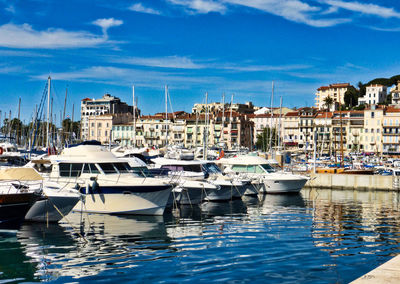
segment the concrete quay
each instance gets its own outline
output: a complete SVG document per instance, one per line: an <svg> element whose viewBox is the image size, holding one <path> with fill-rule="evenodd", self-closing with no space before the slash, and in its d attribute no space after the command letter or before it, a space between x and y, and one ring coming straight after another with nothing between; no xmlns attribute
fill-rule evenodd
<svg viewBox="0 0 400 284"><path fill-rule="evenodd" d="M305 186L307 188L349 189L366 190L373 190L396 191L400 191L400 177L396 176L367 175L351 174L340 174L318 173L312 173L310 179Z"/></svg>
<svg viewBox="0 0 400 284"><path fill-rule="evenodd" d="M400 254L380 266L359 278L350 283L353 284L379 284L383 283L387 284L396 283L396 284L400 283Z"/></svg>

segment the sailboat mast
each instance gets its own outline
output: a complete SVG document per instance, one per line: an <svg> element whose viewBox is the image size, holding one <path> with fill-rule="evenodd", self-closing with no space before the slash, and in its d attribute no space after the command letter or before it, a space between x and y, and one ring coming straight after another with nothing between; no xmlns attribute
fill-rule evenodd
<svg viewBox="0 0 400 284"><path fill-rule="evenodd" d="M46 138L46 148L49 148L50 139L49 135L50 113L50 96L51 82L51 78L49 75L48 79L48 83L47 100L47 121Z"/></svg>
<svg viewBox="0 0 400 284"><path fill-rule="evenodd" d="M230 112L230 116L229 121L230 125L229 128L230 138L231 150L232 148L232 137L231 139L232 133L232 111L233 105L234 95L233 93L231 97Z"/></svg>
<svg viewBox="0 0 400 284"><path fill-rule="evenodd" d="M225 93L223 93L222 98L222 107L223 105L222 114L222 119L221 124L222 124L220 132L220 138L221 142L224 142L224 137L223 132L224 128L225 112Z"/></svg>
<svg viewBox="0 0 400 284"><path fill-rule="evenodd" d="M208 109L208 92L206 92L206 100L205 98L206 106L205 122L204 135L204 140L203 153L203 157L206 161L207 157L208 139L208 114L209 116Z"/></svg>
<svg viewBox="0 0 400 284"><path fill-rule="evenodd" d="M272 125L273 109L273 105L274 89L274 81L272 81L272 86L271 101L270 118L270 134L269 136L270 140L269 151L272 157L272 143L273 145L272 141L273 141L272 135L273 137L272 132Z"/></svg>
<svg viewBox="0 0 400 284"><path fill-rule="evenodd" d="M165 146L169 145L168 144L168 123L167 125L168 121L168 109L167 111L168 105L168 87L169 86L165 85L165 119L166 135L166 144Z"/></svg>
<svg viewBox="0 0 400 284"><path fill-rule="evenodd" d="M135 89L133 84L132 86L133 103L133 147L136 147L136 111L135 94Z"/></svg>

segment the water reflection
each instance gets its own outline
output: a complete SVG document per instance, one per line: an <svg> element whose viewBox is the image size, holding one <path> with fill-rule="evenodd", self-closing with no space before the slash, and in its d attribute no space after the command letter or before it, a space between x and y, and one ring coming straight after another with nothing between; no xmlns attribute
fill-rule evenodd
<svg viewBox="0 0 400 284"><path fill-rule="evenodd" d="M71 214L62 224L24 224L16 235L1 235L0 250L0 279L9 280L15 278L25 281L46 280L64 282L80 282L101 280L134 282L167 282L172 283L188 281L198 282L213 281L285 283L346 283L360 276L399 253L400 225L399 194L395 192L382 192L319 190L304 190L299 195L267 195L222 203L205 203L200 206L182 206L166 213L164 217ZM18 273L11 267L19 267Z"/></svg>
<svg viewBox="0 0 400 284"><path fill-rule="evenodd" d="M29 257L27 257L24 251L24 247L18 240L16 236L16 232L10 232L2 231L0 234L0 282L7 281L5 280L18 282L25 281L35 281L34 273L35 275L35 266L29 262Z"/></svg>

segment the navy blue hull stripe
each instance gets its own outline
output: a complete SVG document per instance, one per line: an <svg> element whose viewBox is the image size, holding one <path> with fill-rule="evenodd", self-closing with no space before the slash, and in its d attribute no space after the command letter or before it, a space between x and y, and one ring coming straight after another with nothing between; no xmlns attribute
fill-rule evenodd
<svg viewBox="0 0 400 284"><path fill-rule="evenodd" d="M161 186L104 186L90 187L89 190L88 194L122 194L122 193L126 194L153 192L162 191L170 189L172 189L172 186L168 185L165 185ZM85 193L86 188L81 186L80 191L81 193Z"/></svg>

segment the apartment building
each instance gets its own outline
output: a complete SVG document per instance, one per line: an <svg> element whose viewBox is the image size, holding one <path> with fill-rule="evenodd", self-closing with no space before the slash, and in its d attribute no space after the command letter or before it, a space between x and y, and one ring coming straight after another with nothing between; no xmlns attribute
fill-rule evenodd
<svg viewBox="0 0 400 284"><path fill-rule="evenodd" d="M119 124L123 124L127 123L132 120L132 113L118 113L116 114L106 114L89 116L88 119L87 140L95 140L99 141L103 144L107 144L111 141L114 141L114 138L112 134L113 129L113 125ZM130 131L133 132L132 128Z"/></svg>
<svg viewBox="0 0 400 284"><path fill-rule="evenodd" d="M314 118L314 132L317 137L317 152L322 155L323 154L330 155L332 152L332 145L331 141L332 131L332 122L333 112L319 111Z"/></svg>
<svg viewBox="0 0 400 284"><path fill-rule="evenodd" d="M121 101L118 97L112 96L109 94L105 94L102 98L98 99L92 99L86 98L81 101L81 139L85 140L89 139L89 117L94 116L98 116L106 114L133 113L133 107L128 105L124 102ZM138 116L141 113L138 109L136 111Z"/></svg>
<svg viewBox="0 0 400 284"><path fill-rule="evenodd" d="M283 145L285 149L290 150L297 150L298 148L298 143L300 135L299 127L300 119L298 112L299 111L291 111L293 112L289 112L283 117L282 122L282 133L281 137L283 137Z"/></svg>
<svg viewBox="0 0 400 284"><path fill-rule="evenodd" d="M117 124L113 126L113 140L119 142L121 146L154 147L163 147L169 144L183 144L184 142L185 125L186 125L185 119L188 114L182 111L178 111L180 112L168 113L166 117L165 113L158 113L154 115L140 116L136 122L136 131L133 131L133 120L127 123Z"/></svg>
<svg viewBox="0 0 400 284"><path fill-rule="evenodd" d="M301 108L298 110L299 120L299 138L298 145L299 149L306 151L313 151L314 147L314 119L317 113L317 109L316 108L308 107L303 107L305 108Z"/></svg>
<svg viewBox="0 0 400 284"><path fill-rule="evenodd" d="M383 146L382 153L384 155L392 155L399 156L400 154L399 135L400 137L400 108L391 106L392 107L387 107L384 111L383 122L381 127L383 128L382 135L382 142Z"/></svg>
<svg viewBox="0 0 400 284"><path fill-rule="evenodd" d="M348 83L337 83L335 84L331 84L327 86L322 86L317 89L315 103L316 106L319 110L326 109L325 100L328 97L332 98L333 102L332 106L330 107L330 111L338 110L338 106L341 104L344 104L344 98L345 92L352 86Z"/></svg>
<svg viewBox="0 0 400 284"><path fill-rule="evenodd" d="M397 85L393 88L392 88L390 92L392 99L392 104L397 105L399 105L400 103L400 79L398 82L397 80Z"/></svg>
<svg viewBox="0 0 400 284"><path fill-rule="evenodd" d="M383 103L386 101L387 93L387 87L379 84L372 84L366 87L366 92L365 96L358 99L358 103L359 105L364 104L373 105Z"/></svg>

